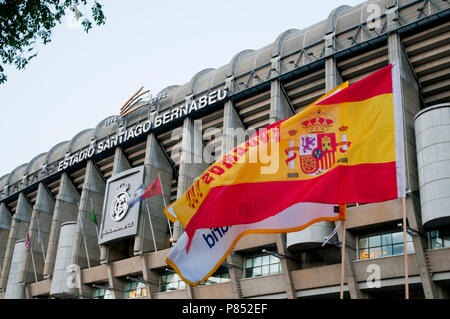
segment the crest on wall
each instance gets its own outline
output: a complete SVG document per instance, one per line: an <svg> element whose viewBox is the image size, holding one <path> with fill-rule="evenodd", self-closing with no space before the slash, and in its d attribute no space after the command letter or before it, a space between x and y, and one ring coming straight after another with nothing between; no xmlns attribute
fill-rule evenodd
<svg viewBox="0 0 450 319"><path fill-rule="evenodd" d="M117 222L123 219L124 218L128 211L128 205L127 203L129 199L129 193L128 195L127 191L129 188L129 184L126 182L122 182L117 189L117 193L113 201L113 202L110 213L113 220Z"/></svg>

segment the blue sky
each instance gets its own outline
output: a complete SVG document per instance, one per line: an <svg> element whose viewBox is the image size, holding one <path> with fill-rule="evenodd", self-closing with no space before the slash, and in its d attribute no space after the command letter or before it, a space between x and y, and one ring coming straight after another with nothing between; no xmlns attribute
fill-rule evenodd
<svg viewBox="0 0 450 319"><path fill-rule="evenodd" d="M23 71L6 66L8 81L0 87L0 177L10 172L16 167L31 160L37 155L51 149L55 144L70 139L80 131L95 126L107 116L118 114L120 106L142 85L154 95L169 85L181 85L189 81L194 74L205 68L217 68L228 63L235 54L246 49L258 49L273 42L280 33L291 28L302 29L327 18L332 9L344 4L352 6L359 4L363 0L332 1L328 0L314 1L261 0L257 1L180 1L108 1L102 0L107 23L103 26L95 27L87 34L76 28L74 22L65 17L60 25L55 28L51 43L39 46L37 55Z"/></svg>

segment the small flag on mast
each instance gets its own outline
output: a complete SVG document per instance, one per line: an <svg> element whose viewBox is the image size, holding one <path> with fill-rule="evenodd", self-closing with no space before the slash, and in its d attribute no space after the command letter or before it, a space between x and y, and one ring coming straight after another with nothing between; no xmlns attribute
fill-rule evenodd
<svg viewBox="0 0 450 319"><path fill-rule="evenodd" d="M38 222L38 244L41 243L42 239L41 233L40 230L40 226Z"/></svg>
<svg viewBox="0 0 450 319"><path fill-rule="evenodd" d="M25 248L26 247L28 250L31 246L31 242L29 232L29 230L26 234Z"/></svg>
<svg viewBox="0 0 450 319"><path fill-rule="evenodd" d="M92 211L90 217L90 221L94 223L94 224L98 226L98 223L96 217L94 208L92 208Z"/></svg>
<svg viewBox="0 0 450 319"><path fill-rule="evenodd" d="M159 177L158 179L155 180L152 185L151 184L141 197L143 199L158 195L162 194L162 189Z"/></svg>
<svg viewBox="0 0 450 319"><path fill-rule="evenodd" d="M129 208L133 208L132 207L143 199L162 194L162 189L160 181L158 177L145 191L144 193L143 189L143 185L141 184L136 190L134 194L133 198L130 199L127 204L128 204Z"/></svg>
<svg viewBox="0 0 450 319"><path fill-rule="evenodd" d="M132 198L129 199L127 203L130 209L137 203L141 200L141 197L144 192L143 185L141 184L135 191Z"/></svg>

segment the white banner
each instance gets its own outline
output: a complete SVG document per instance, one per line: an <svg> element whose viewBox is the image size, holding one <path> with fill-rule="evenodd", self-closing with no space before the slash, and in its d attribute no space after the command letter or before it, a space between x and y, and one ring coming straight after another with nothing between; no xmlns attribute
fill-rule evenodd
<svg viewBox="0 0 450 319"><path fill-rule="evenodd" d="M335 212L335 205L312 203L297 203L275 215L255 223L229 226L210 229L198 229L195 234L188 252L186 250L188 239L186 232L181 235L174 247L170 250L166 261L180 276L184 281L192 285L196 285L210 277L224 261L235 245L240 238L245 235L255 233L261 234L268 233L284 233L302 230L314 223L322 221L335 221L341 219L339 212Z"/></svg>

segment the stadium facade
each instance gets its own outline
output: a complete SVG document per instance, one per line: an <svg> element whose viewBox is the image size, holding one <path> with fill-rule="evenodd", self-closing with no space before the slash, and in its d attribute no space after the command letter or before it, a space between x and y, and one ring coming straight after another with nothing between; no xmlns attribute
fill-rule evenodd
<svg viewBox="0 0 450 319"><path fill-rule="evenodd" d="M408 244L403 248L401 200L361 205L349 205L346 224L345 277L344 291L347 298L404 298L404 273L403 250L407 248L410 298L450 298L450 93L450 2L440 0L381 0L365 2L355 7L341 6L332 10L327 19L302 30L291 29L280 34L274 42L258 50L245 50L238 53L223 67L199 71L184 85L167 87L153 99L136 102L131 113L107 117L95 127L81 131L69 141L64 141L0 178L0 298L189 298L339 298L342 230L327 246L321 247L323 240L335 228L331 222L320 222L300 232L274 235L247 235L239 241L225 262L205 284L195 287L188 286L164 263L172 241L176 241L182 231L180 224L170 225L163 213L164 206L183 194L212 161L236 146L236 137L231 129L254 130L291 116L345 80L353 83L395 60L400 60L404 109L407 198ZM125 216L118 210L111 214L118 200L131 195L138 184L149 185L160 176L165 197L153 197ZM101 228L90 220L93 213Z"/></svg>

